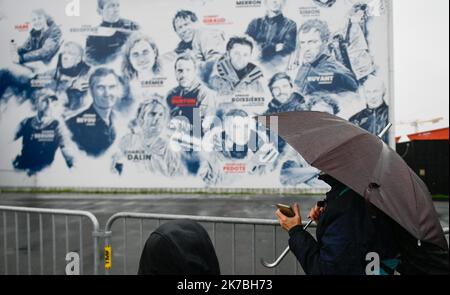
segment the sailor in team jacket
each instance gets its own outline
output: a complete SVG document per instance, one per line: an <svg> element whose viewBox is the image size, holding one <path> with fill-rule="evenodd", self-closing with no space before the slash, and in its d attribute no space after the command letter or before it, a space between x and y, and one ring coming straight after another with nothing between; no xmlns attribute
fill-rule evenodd
<svg viewBox="0 0 450 295"><path fill-rule="evenodd" d="M266 16L254 19L249 25L246 33L255 40L261 50L261 57L263 61L270 61L277 56L283 57L292 53L296 49L297 27L295 22L283 16L282 11L286 3L286 0L265 0L267 11Z"/></svg>
<svg viewBox="0 0 450 295"><path fill-rule="evenodd" d="M115 118L114 109L116 105L123 97L123 84L120 78L113 70L105 68L98 68L91 76L89 81L90 89L93 100L92 105L86 110L68 119L66 124L72 135L72 139L79 149L91 157L97 158L101 156L112 146L116 139Z"/></svg>
<svg viewBox="0 0 450 295"><path fill-rule="evenodd" d="M367 107L350 118L349 121L375 135L380 134L384 128L389 124L389 108L384 99L386 91L384 83L382 80L372 75L370 75L363 85L364 92L366 97ZM384 142L388 142L388 133L383 138Z"/></svg>
<svg viewBox="0 0 450 295"><path fill-rule="evenodd" d="M209 81L210 87L214 90L216 90L219 96L225 95L230 95L241 92L246 93L264 93L265 89L263 81L264 76L260 68L254 64L250 62L254 46L252 40L246 37L231 37L227 45L227 53L221 58L218 61L214 67L212 75Z"/></svg>
<svg viewBox="0 0 450 295"><path fill-rule="evenodd" d="M192 55L184 55L179 57L175 63L175 75L179 85L170 91L167 96L167 104L170 109L171 118L181 116L186 117L192 126L194 123L194 110L198 109L201 119L214 111L214 97L212 91L200 82L197 75L196 61Z"/></svg>
<svg viewBox="0 0 450 295"><path fill-rule="evenodd" d="M100 29L104 28L108 28L115 32L111 36L107 35L89 36L86 41L86 53L89 63L95 65L103 64L114 60L121 51L122 47L126 42L132 31L136 31L140 28L138 24L129 20L120 18L120 0L98 0L98 12L102 17L103 21L100 25Z"/></svg>
<svg viewBox="0 0 450 295"><path fill-rule="evenodd" d="M49 15L42 10L36 10L32 12L33 22L33 27L27 40L17 51L20 58L20 63L22 64L32 62L41 61L46 64L50 63L57 52L61 44L62 33L59 27Z"/></svg>
<svg viewBox="0 0 450 295"><path fill-rule="evenodd" d="M300 52L303 63L296 76L295 81L297 88L302 95L309 95L319 91L320 92L326 91L336 93L346 92L347 91L354 92L358 90L359 85L353 73L329 54L328 44L330 33L327 23L321 20L313 19L306 22L299 28Z"/></svg>
<svg viewBox="0 0 450 295"><path fill-rule="evenodd" d="M25 68L25 74L19 74L15 68L0 68L0 101L7 89L11 87L16 95L20 94L23 90L27 90L26 98L32 94L33 89L30 85L30 81L36 76L36 70L33 66L34 63L42 63L46 65L50 64L59 49L61 44L62 34L60 27L54 21L43 9L38 9L32 11L32 17L31 21L32 27L28 37L22 46L17 47L15 40L11 40L11 45L14 50L12 58L13 64L18 65L22 73Z"/></svg>
<svg viewBox="0 0 450 295"><path fill-rule="evenodd" d="M268 85L273 97L272 101L269 103L268 108L265 112L266 116L267 115L284 112L297 111L302 111L306 109L306 105L304 97L294 91L293 83L290 77L285 73L276 73L271 79Z"/></svg>

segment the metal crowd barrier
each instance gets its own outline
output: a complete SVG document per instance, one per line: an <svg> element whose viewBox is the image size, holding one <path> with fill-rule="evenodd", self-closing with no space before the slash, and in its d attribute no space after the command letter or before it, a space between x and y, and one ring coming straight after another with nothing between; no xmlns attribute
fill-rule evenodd
<svg viewBox="0 0 450 295"><path fill-rule="evenodd" d="M277 247L280 243L286 247L286 237L276 233L282 231L277 220L213 217L135 213L118 213L110 217L105 226L105 230L101 232L98 220L92 213L84 211L0 206L1 222L0 232L3 240L3 261L3 271L5 275L14 273L9 271L9 265L15 265L15 274L23 274L20 269L21 263L27 266L27 274L44 274L62 274L63 272L57 273L57 260L65 263L65 255L70 252L69 241L69 235L74 236L78 235L77 251L80 257L80 274L85 274L84 265L88 264L83 258L92 256L93 275L98 275L99 265L103 260L99 250L100 239L104 238L105 252L105 274L111 274L114 265L120 265L114 269L114 274L137 274L138 261L148 235L158 227L163 221L187 219L210 225L205 227L209 234L216 251L222 246L228 249L231 245L231 254L224 257L218 254L220 266L229 265L231 269L230 274L236 274L236 268L238 261L237 257L238 247L250 247L244 249L246 254L251 252L251 270L245 273L257 274L258 261L262 258L269 260L277 258L279 254ZM83 221L88 222L92 225L92 244L85 242L86 236L83 227ZM239 226L244 226L248 229L242 232L245 238L251 238L251 243L238 244L237 239ZM295 269L288 267L287 274L297 274L301 272L301 268L294 256L290 254L290 263L295 265ZM19 235L24 221L26 230L26 247L20 247ZM69 230L69 218L74 218L79 231L75 234ZM114 231L120 233L113 235L113 227L120 219L122 223L122 231ZM51 241L51 252L48 256L43 253L50 250L44 246L44 242L48 237ZM64 230L62 235L57 234L57 222L63 220ZM44 258L52 257L50 271L44 268ZM51 218L49 227L44 227L44 218L47 214ZM259 233L265 235L267 239L257 239L257 227L261 227ZM57 249L65 249L64 256L57 256ZM266 253L257 255L257 248L258 244ZM32 233L40 233L37 241L31 238ZM270 270L274 275L279 273L279 267ZM133 222L138 222L138 228L127 226ZM218 229L220 225L229 227L230 231ZM21 252L26 252L26 264L21 257ZM112 240L118 238L123 242L116 245ZM39 267L34 266L35 259L39 256ZM14 235L14 242L9 242L8 235ZM446 227L443 231L447 237L450 229ZM271 242L271 246L262 245L265 240ZM128 236L134 234L135 239L130 242ZM284 267L289 266L289 261L284 261ZM45 237L50 228L51 236ZM14 256L13 263L9 260L10 256ZM40 255L31 255L38 250ZM133 258L135 263L128 264ZM24 214L26 220L20 219ZM149 227L148 221L153 223Z"/></svg>
<svg viewBox="0 0 450 295"><path fill-rule="evenodd" d="M132 220L138 221L139 225L138 241L132 242L139 245L138 252L140 254L145 243L144 236L144 220L149 220L156 221L156 225L153 225L153 230L145 230L145 238L164 221L188 219L201 223L212 223L212 229L208 231L210 235L211 240L217 251L218 249L217 237L218 233L217 228L218 224L227 224L231 226L231 275L236 274L236 251L237 243L236 238L238 225L248 225L251 229L251 243L250 247L251 255L251 273L256 274L257 263L262 257L257 258L256 253L257 241L256 237L257 231L257 226L271 227L272 243L273 250L272 257L263 257L269 259L275 259L279 254L277 251L277 231L282 231L277 220L236 218L210 217L179 215L150 214L125 212L118 213L108 219L105 229L105 247L112 250L112 253L108 253L112 260L112 265L116 264L114 257L122 257L122 274L137 274L137 267L133 269L134 273L128 273L127 269L129 246L129 242L127 238L128 227L127 224ZM122 253L117 253L117 247L113 247L111 238L113 237L112 226L119 220L123 220L122 228L123 236L121 248ZM293 255L291 261L295 265L295 269L291 274L298 274L300 266ZM223 266L227 261L219 256L219 264ZM104 274L110 274L112 268L107 267ZM286 246L286 237L282 237L283 247ZM277 273L277 269L272 270ZM131 253L136 253L132 250Z"/></svg>
<svg viewBox="0 0 450 295"><path fill-rule="evenodd" d="M65 261L66 254L70 252L69 241L69 218L76 218L78 229L79 238L78 247L80 262L80 274L84 274L84 261L85 253L83 221L87 220L92 226L92 236L93 242L88 250L93 251L93 274L98 275L99 259L99 240L102 235L97 218L91 212L72 210L48 209L19 207L0 206L0 212L2 212L2 231L3 241L3 271L5 275L9 274L9 251L13 245L13 254L15 257L15 275L21 274L20 270L21 260L20 254L25 248L20 246L19 236L20 228L20 222L19 215L25 214L26 230L26 256L27 274L37 274L36 268L33 264L37 255L32 255L33 247L35 250L39 249L39 275L56 274L64 274L64 271L57 271L57 261ZM52 248L50 256L52 257L51 271L47 271L44 266L44 251L47 250L44 246L44 235L48 232L49 228L44 228L44 216L50 216L51 242ZM14 229L13 233L15 242L10 244L8 240L8 215L12 215L13 219ZM38 241L32 241L31 226L38 227L39 237ZM61 218L63 218L63 224L65 229L63 235L57 235L57 225L61 226ZM61 257L57 257L57 250L64 247L60 244L65 242L65 251ZM38 248L36 244L40 244Z"/></svg>

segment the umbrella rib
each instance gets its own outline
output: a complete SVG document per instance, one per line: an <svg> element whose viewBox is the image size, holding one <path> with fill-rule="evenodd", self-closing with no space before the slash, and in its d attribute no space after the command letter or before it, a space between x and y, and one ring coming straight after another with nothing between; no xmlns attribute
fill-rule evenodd
<svg viewBox="0 0 450 295"><path fill-rule="evenodd" d="M413 179L413 175L411 174L412 170L410 169L408 170L409 174L409 181L410 179L412 183L412 187L413 189L414 195L417 195L416 189L414 184L412 180ZM415 198L414 197L415 205L415 212L416 216L419 216L418 213L417 199ZM420 220L417 225L418 231L419 231L418 236L422 232L420 228ZM422 240L423 238L424 237L420 237L419 240Z"/></svg>
<svg viewBox="0 0 450 295"><path fill-rule="evenodd" d="M342 126L346 126L349 124L347 123L341 123L338 125L326 126L314 127L303 131L302 135L304 135L316 132L317 130L328 129L335 129ZM291 134L293 135L288 135L284 137L287 138L294 136L299 134ZM367 132L368 131L362 130L365 132Z"/></svg>
<svg viewBox="0 0 450 295"><path fill-rule="evenodd" d="M382 185L378 182L380 182L380 177L381 177L379 172L384 170L384 163L382 154L387 151L386 150L387 146L383 145L381 151L380 149L380 153L378 155L378 159L377 163L372 172L371 175L376 177L375 183L378 185ZM373 179L372 180L373 182Z"/></svg>

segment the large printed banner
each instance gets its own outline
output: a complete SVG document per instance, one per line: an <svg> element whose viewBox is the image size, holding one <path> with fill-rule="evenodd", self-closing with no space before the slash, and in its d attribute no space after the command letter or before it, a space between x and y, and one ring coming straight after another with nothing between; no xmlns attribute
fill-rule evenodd
<svg viewBox="0 0 450 295"><path fill-rule="evenodd" d="M376 135L389 123L390 85L390 9L388 1L379 0L74 0L0 0L0 187L156 188L319 188L325 184L317 180L317 170L309 166L291 147L251 119L258 115L275 115L280 112L309 110L332 113L349 120Z"/></svg>

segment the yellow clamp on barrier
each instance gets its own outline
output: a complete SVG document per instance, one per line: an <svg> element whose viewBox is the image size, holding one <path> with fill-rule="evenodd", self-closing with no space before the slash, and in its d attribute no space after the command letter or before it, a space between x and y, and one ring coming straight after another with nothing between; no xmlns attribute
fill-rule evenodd
<svg viewBox="0 0 450 295"><path fill-rule="evenodd" d="M104 247L104 258L105 268L106 270L110 270L112 266L112 247L109 245L108 245Z"/></svg>

